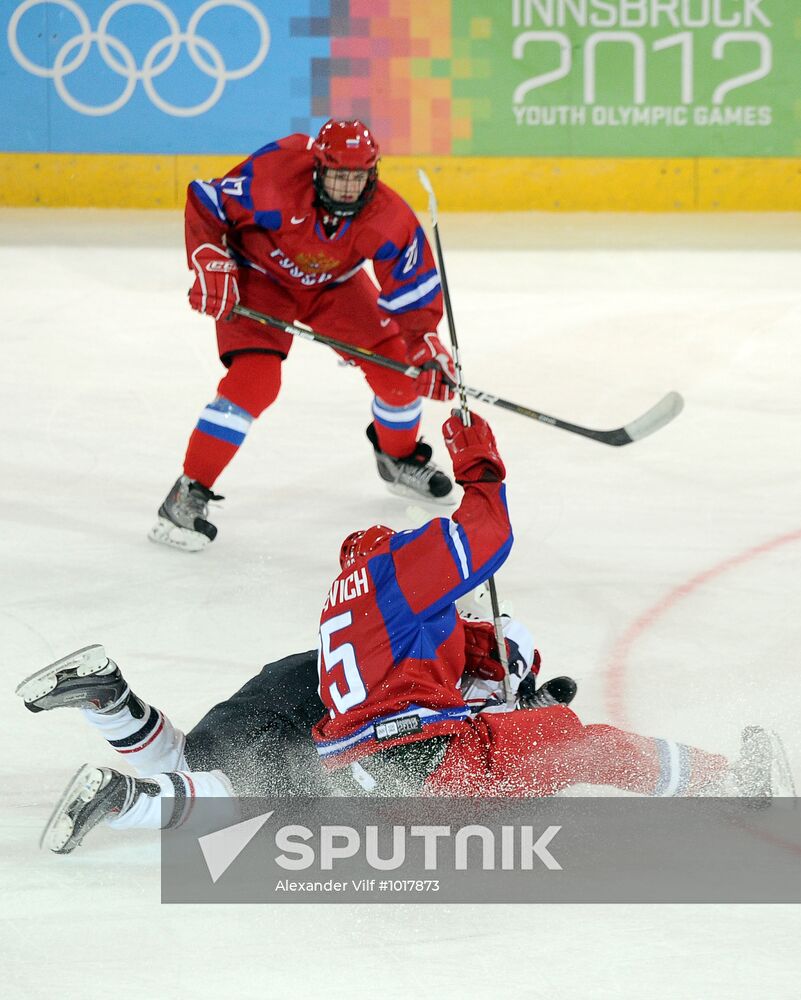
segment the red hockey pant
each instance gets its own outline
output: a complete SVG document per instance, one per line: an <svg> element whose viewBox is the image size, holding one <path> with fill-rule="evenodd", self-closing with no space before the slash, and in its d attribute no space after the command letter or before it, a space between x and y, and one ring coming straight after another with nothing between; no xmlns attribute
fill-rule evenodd
<svg viewBox="0 0 801 1000"><path fill-rule="evenodd" d="M574 784L606 785L641 794L659 794L660 784L670 786L670 778L665 773L666 742L629 733L607 725L584 725L568 707L558 707L481 715L467 722L452 739L443 762L427 781L427 788L439 795L501 796L546 796ZM687 768L680 791L684 794L692 794L729 767L726 758L693 748L673 744Z"/></svg>
<svg viewBox="0 0 801 1000"><path fill-rule="evenodd" d="M403 362L407 361L407 346L396 322L379 311L375 286L364 272L359 272L343 285L323 291L308 291L293 293L260 275L243 271L240 278L242 301L257 310L287 321L301 320L320 332ZM262 326L244 317L236 316L216 324L220 357L229 370L218 385L218 394L255 419L277 399L281 385L281 365L291 350L293 339L291 335ZM184 465L184 474L210 488L238 449L239 445L211 436L197 427L190 438ZM407 407L418 399L414 382L403 374L342 354L350 360L354 360L376 396L391 407ZM406 456L414 450L418 432L418 424L400 429L375 421L380 450L396 457Z"/></svg>

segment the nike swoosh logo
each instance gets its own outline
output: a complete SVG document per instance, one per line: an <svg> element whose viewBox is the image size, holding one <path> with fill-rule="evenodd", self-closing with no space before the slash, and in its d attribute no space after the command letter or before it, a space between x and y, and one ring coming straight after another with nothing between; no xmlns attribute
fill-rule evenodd
<svg viewBox="0 0 801 1000"><path fill-rule="evenodd" d="M304 222L307 217L308 216L306 216L299 218L292 216L291 219L291 223L294 224L299 224L303 222Z"/></svg>
<svg viewBox="0 0 801 1000"><path fill-rule="evenodd" d="M216 832L199 837L198 841L213 884L220 878L253 839L273 812L271 811L248 820L230 826Z"/></svg>
<svg viewBox="0 0 801 1000"><path fill-rule="evenodd" d="M392 318L386 318L381 320L380 321L380 325L381 327L385 327L389 325L392 320L390 319Z"/></svg>

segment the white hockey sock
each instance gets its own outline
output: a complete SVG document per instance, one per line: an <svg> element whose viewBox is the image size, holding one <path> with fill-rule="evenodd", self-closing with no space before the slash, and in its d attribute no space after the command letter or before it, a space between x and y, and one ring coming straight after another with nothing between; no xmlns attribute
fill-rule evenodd
<svg viewBox="0 0 801 1000"><path fill-rule="evenodd" d="M127 705L110 714L82 708L83 716L108 742L110 746L142 775L172 771L187 766L183 754L185 739L184 733L174 727L169 719L159 710L140 701L144 711L142 718L136 718Z"/></svg>
<svg viewBox="0 0 801 1000"><path fill-rule="evenodd" d="M163 773L148 776L148 780L157 782L161 790L160 795L155 797L142 794L127 812L107 820L107 825L115 829L162 829L162 803L164 799L174 800L171 815L166 815L165 826L172 829L182 825L190 818L197 797L231 799L231 822L236 822L239 817L238 807L231 784L222 771L202 772L183 771Z"/></svg>

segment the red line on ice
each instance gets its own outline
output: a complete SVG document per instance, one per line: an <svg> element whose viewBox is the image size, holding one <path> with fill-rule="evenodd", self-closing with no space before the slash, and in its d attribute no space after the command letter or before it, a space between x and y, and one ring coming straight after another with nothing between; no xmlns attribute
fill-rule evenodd
<svg viewBox="0 0 801 1000"><path fill-rule="evenodd" d="M676 605L702 587L728 572L781 547L801 540L801 529L779 536L749 548L699 573L680 584L635 619L616 642L608 658L604 672L606 677L605 690L605 706L611 718L622 728L629 728L624 702L628 660L632 649L637 641Z"/></svg>

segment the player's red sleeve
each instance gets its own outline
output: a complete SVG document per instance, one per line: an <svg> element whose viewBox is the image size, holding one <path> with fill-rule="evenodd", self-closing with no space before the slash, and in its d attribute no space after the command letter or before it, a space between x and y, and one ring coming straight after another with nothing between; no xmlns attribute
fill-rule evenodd
<svg viewBox="0 0 801 1000"><path fill-rule="evenodd" d="M391 538L390 547L397 587L412 613L428 615L436 612L476 587L497 571L507 557L514 540L506 504L504 484L497 482L467 483L462 503L451 519L437 518L415 531L399 533Z"/></svg>
<svg viewBox="0 0 801 1000"><path fill-rule="evenodd" d="M192 255L197 248L205 243L224 248L228 242L227 238L238 222L246 221L250 213L243 205L250 197L252 180L259 151L236 165L222 177L207 181L199 179L192 181L188 186L185 213L185 237L188 267L193 268Z"/></svg>
<svg viewBox="0 0 801 1000"><path fill-rule="evenodd" d="M506 499L505 484L496 482L465 484L465 496L460 506L453 515L453 520L467 538L470 546L470 562L473 567L473 575L483 572L482 583L505 561L513 540Z"/></svg>
<svg viewBox="0 0 801 1000"><path fill-rule="evenodd" d="M188 268L193 269L192 255L199 246L209 244L223 248L226 242L225 236L229 228L218 189L213 186L213 182L193 181L188 188L185 212L185 237Z"/></svg>
<svg viewBox="0 0 801 1000"><path fill-rule="evenodd" d="M396 320L407 339L412 342L426 332L435 331L442 317L443 305L440 279L429 243L421 226L408 204L396 194L383 187L380 203L381 234L373 260L373 268L380 287L378 305Z"/></svg>

